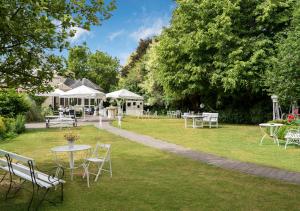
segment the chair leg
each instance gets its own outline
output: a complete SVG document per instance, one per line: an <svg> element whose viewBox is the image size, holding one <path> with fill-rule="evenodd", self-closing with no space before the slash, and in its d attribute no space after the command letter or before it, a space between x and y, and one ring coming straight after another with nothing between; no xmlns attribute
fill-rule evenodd
<svg viewBox="0 0 300 211"><path fill-rule="evenodd" d="M101 173L104 163L105 162L101 162L101 164L100 164L98 172L94 181L96 182L98 179L98 178Z"/></svg>
<svg viewBox="0 0 300 211"><path fill-rule="evenodd" d="M287 149L287 145L289 144L289 140L288 138L285 145L285 149Z"/></svg>
<svg viewBox="0 0 300 211"><path fill-rule="evenodd" d="M112 179L112 170L111 159L109 160L110 168L110 175Z"/></svg>
<svg viewBox="0 0 300 211"><path fill-rule="evenodd" d="M87 177L87 183L88 189L90 187L89 178L89 174L88 169L86 173Z"/></svg>

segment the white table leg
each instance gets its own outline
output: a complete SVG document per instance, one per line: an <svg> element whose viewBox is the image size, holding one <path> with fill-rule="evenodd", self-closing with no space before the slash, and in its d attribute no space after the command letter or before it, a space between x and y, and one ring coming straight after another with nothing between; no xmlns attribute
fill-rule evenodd
<svg viewBox="0 0 300 211"><path fill-rule="evenodd" d="M73 176L74 162L74 158L72 150L70 153L70 168L71 176L71 180L73 180Z"/></svg>
<svg viewBox="0 0 300 211"><path fill-rule="evenodd" d="M260 144L261 146L264 139L267 134L264 134L260 141Z"/></svg>
<svg viewBox="0 0 300 211"><path fill-rule="evenodd" d="M195 118L192 118L193 122L193 128L196 128L195 122Z"/></svg>

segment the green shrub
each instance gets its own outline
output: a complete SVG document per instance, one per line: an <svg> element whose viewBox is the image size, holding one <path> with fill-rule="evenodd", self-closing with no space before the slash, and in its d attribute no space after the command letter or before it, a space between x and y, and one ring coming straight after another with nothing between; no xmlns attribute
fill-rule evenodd
<svg viewBox="0 0 300 211"><path fill-rule="evenodd" d="M35 102L35 100L28 96L28 102L30 102L30 107L26 114L26 119L28 122L32 122L41 121L43 120L42 111L41 107Z"/></svg>
<svg viewBox="0 0 300 211"><path fill-rule="evenodd" d="M28 111L30 107L30 103L26 97L26 95L17 93L15 90L1 90L0 93L0 115L4 117L11 117L9 118L15 117L19 114L24 114Z"/></svg>
<svg viewBox="0 0 300 211"><path fill-rule="evenodd" d="M42 107L42 110L41 115L44 117L49 115L53 115L53 110L49 107Z"/></svg>
<svg viewBox="0 0 300 211"><path fill-rule="evenodd" d="M268 121L272 116L272 114L270 113L265 112L257 110L246 111L236 110L226 109L228 110L219 111L219 121L225 123L244 124L257 124Z"/></svg>
<svg viewBox="0 0 300 211"><path fill-rule="evenodd" d="M288 131L288 130L293 129L299 129L299 126L295 125L283 125L285 126L281 126L278 131L278 135L277 133L278 138L284 140L285 138L285 136Z"/></svg>
<svg viewBox="0 0 300 211"><path fill-rule="evenodd" d="M23 115L17 115L17 116L15 120L15 131L18 135L19 134L25 131L25 116Z"/></svg>
<svg viewBox="0 0 300 211"><path fill-rule="evenodd" d="M11 138L16 136L16 122L14 118L4 118L4 121L6 129L5 134L1 137L2 139Z"/></svg>
<svg viewBox="0 0 300 211"><path fill-rule="evenodd" d="M7 131L6 126L4 120L4 118L2 117L0 117L0 138L1 138L5 135L6 129Z"/></svg>

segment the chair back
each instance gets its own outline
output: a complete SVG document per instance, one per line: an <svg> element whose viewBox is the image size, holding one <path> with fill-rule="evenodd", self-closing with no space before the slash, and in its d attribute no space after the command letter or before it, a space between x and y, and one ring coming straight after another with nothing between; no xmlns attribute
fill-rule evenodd
<svg viewBox="0 0 300 211"><path fill-rule="evenodd" d="M203 121L210 121L211 113L205 112L202 113L203 119Z"/></svg>
<svg viewBox="0 0 300 211"><path fill-rule="evenodd" d="M218 113L210 113L211 118L218 119L218 115L219 117Z"/></svg>
<svg viewBox="0 0 300 211"><path fill-rule="evenodd" d="M91 156L94 158L102 158L106 160L109 160L110 158L110 154L111 144L102 144L98 142L96 145L96 146Z"/></svg>

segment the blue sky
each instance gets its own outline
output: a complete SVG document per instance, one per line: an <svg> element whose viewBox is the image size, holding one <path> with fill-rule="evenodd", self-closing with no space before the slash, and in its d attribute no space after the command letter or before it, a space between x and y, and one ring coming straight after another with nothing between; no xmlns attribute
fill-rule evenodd
<svg viewBox="0 0 300 211"><path fill-rule="evenodd" d="M80 44L86 41L88 46L92 51L99 50L103 51L113 56L119 58L122 65L125 63L129 55L136 49L139 39L149 37L160 33L163 26L168 26L175 4L173 0L117 0L117 9L111 14L113 15L110 19L105 21L101 26L93 26L90 31L79 29L75 36L71 40L72 45Z"/></svg>

